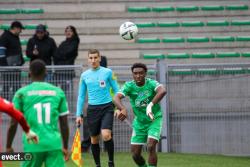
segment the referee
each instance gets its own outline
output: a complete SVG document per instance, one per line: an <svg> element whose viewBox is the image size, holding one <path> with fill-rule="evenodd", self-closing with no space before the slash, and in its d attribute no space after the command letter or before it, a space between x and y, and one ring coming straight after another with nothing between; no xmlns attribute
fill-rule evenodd
<svg viewBox="0 0 250 167"><path fill-rule="evenodd" d="M95 161L96 167L101 167L100 158L100 153L99 138L100 132L106 148L107 149L109 161L108 164L109 167L114 167L114 145L111 133L112 133L113 121L114 107L112 102L112 98L110 92L110 88L112 88L115 94L118 92L118 85L113 74L111 69L106 68L100 66L101 57L99 51L95 49L90 49L88 52L88 61L91 66L91 68L83 72L80 77L79 88L77 104L76 121L77 124L82 124L83 120L81 116L84 106L85 97L87 92L88 98L87 121L89 128L91 140L91 150Z"/></svg>

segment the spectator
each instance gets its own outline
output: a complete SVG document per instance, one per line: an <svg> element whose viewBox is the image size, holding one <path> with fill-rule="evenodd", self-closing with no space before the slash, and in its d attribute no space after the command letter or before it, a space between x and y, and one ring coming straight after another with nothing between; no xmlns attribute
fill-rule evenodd
<svg viewBox="0 0 250 167"><path fill-rule="evenodd" d="M19 36L22 31L24 28L20 21L15 21L11 23L10 30L8 30L4 31L0 37L0 43L1 53L0 62L0 66L21 66L24 64L24 60L22 54L22 50L20 41ZM19 88L21 87L20 81L21 79L21 73L19 69L12 69L7 71L3 71L2 75L3 87L3 92L2 96L7 99L10 100L12 99L12 95L11 95L10 91L14 92Z"/></svg>
<svg viewBox="0 0 250 167"><path fill-rule="evenodd" d="M77 31L75 27L70 25L65 28L65 34L66 38L59 46L56 52L54 59L54 64L57 65L74 65L76 57L78 56L78 48L80 40L78 36L78 35ZM56 70L55 77L56 82L58 83L63 90L67 93L70 88L72 88L72 81L75 75L74 69L73 68L71 69L67 68L66 70L60 69Z"/></svg>
<svg viewBox="0 0 250 167"><path fill-rule="evenodd" d="M106 56L101 55L100 67L101 66L107 68L107 64L108 65Z"/></svg>
<svg viewBox="0 0 250 167"><path fill-rule="evenodd" d="M57 46L56 48L56 45L55 40L49 36L49 34L46 29L46 26L40 24L36 27L36 31L34 35L28 41L26 52L27 58L28 56L31 60L32 61L36 59L40 59L44 61L47 64L45 65L50 65L52 64L52 60L55 54Z"/></svg>

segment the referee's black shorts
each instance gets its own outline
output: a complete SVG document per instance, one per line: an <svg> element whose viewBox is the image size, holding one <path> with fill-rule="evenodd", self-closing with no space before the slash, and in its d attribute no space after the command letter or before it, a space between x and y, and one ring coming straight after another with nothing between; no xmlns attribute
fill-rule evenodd
<svg viewBox="0 0 250 167"><path fill-rule="evenodd" d="M101 129L110 129L112 132L113 122L114 106L112 102L109 102L109 103L98 105L90 105L89 103L87 110L87 121L90 133L90 136L96 136L100 134Z"/></svg>

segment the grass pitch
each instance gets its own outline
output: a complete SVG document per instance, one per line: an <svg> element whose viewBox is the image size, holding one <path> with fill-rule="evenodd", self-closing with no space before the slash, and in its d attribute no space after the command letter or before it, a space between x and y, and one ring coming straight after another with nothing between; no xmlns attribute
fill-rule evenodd
<svg viewBox="0 0 250 167"><path fill-rule="evenodd" d="M158 153L158 167L246 167L250 166L250 157L234 157L230 156L214 155L208 155L192 154L162 153ZM136 167L131 157L130 153L115 153L115 161L116 167ZM95 167L94 162L90 153L83 153L83 155L84 167ZM20 162L4 162L4 167L18 167L20 164ZM107 166L107 155L104 153L101 154L102 166ZM75 166L71 160L66 163L66 167L76 167L76 164ZM148 157L146 153L144 153L144 157Z"/></svg>

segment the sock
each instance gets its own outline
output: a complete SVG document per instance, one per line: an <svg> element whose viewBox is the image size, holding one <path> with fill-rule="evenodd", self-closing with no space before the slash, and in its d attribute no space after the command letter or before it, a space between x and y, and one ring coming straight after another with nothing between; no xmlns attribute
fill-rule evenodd
<svg viewBox="0 0 250 167"><path fill-rule="evenodd" d="M140 167L149 167L145 164L141 166L137 166Z"/></svg>
<svg viewBox="0 0 250 167"><path fill-rule="evenodd" d="M98 166L100 166L100 148L99 144L91 144L91 149L94 160L96 164L96 166L100 167Z"/></svg>
<svg viewBox="0 0 250 167"><path fill-rule="evenodd" d="M105 141L104 144L105 144L105 148L107 149L109 160L109 162L114 162L114 144L113 139L108 140L110 141Z"/></svg>

